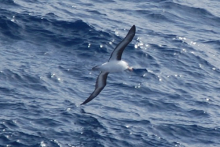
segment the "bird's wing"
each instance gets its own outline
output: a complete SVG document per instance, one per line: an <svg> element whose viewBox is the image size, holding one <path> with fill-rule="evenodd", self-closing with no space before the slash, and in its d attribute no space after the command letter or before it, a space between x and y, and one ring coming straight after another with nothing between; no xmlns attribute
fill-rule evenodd
<svg viewBox="0 0 220 147"><path fill-rule="evenodd" d="M90 94L89 98L86 99L81 105L88 103L90 101L96 97L103 89L106 85L107 75L108 77L108 72L101 72L98 77L96 81L96 84L95 89L91 95Z"/></svg>
<svg viewBox="0 0 220 147"><path fill-rule="evenodd" d="M110 59L109 57L109 61L114 60L121 60L121 57L123 52L125 48L132 40L135 35L136 29L135 25L133 25L126 36L117 46L112 53Z"/></svg>

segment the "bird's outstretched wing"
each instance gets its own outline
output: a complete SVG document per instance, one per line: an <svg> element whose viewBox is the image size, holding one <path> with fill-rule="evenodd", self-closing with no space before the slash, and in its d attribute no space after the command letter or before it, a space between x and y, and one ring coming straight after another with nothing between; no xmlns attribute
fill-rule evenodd
<svg viewBox="0 0 220 147"><path fill-rule="evenodd" d="M96 84L95 89L91 95L90 94L89 98L88 98L80 105L83 105L87 103L96 97L103 89L106 85L107 75L108 77L108 72L101 72L98 77L96 81Z"/></svg>
<svg viewBox="0 0 220 147"><path fill-rule="evenodd" d="M116 60L121 60L121 57L123 52L125 48L132 40L135 35L136 29L135 25L133 25L126 36L117 46L112 53L109 59L109 61Z"/></svg>

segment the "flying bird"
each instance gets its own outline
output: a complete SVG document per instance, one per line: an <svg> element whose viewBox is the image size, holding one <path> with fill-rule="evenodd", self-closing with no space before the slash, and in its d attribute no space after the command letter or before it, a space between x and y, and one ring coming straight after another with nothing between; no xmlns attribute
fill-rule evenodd
<svg viewBox="0 0 220 147"><path fill-rule="evenodd" d="M125 48L132 40L135 35L136 29L135 25L133 25L126 36L116 47L112 53L108 61L109 62L106 62L101 65L96 66L91 69L100 71L100 73L96 81L95 89L93 92L81 105L83 105L89 102L93 99L103 90L106 85L106 83L107 77L110 72L121 72L128 69L128 70L132 71L132 68L128 66L128 63L120 59Z"/></svg>

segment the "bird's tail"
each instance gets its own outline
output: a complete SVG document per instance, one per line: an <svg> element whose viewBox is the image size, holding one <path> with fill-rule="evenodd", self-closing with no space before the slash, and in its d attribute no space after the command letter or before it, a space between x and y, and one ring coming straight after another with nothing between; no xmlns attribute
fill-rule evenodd
<svg viewBox="0 0 220 147"><path fill-rule="evenodd" d="M98 66L96 66L91 69L95 71L96 71L100 69L100 67Z"/></svg>

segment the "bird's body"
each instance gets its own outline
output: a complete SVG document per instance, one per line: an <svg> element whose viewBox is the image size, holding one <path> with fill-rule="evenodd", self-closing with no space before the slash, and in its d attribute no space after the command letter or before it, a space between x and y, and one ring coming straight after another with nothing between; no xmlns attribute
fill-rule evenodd
<svg viewBox="0 0 220 147"><path fill-rule="evenodd" d="M136 29L135 25L133 25L126 36L117 46L112 53L110 59L109 57L109 61L104 63L101 65L93 67L92 70L96 70L100 71L100 73L96 81L96 84L95 89L93 92L82 104L86 104L87 103L96 97L102 90L106 86L106 82L108 74L112 72L121 72L127 69L130 70L132 70L132 68L128 66L128 63L120 59L125 48L132 40L135 34L136 30Z"/></svg>
<svg viewBox="0 0 220 147"><path fill-rule="evenodd" d="M112 61L106 62L99 66L97 66L93 67L93 70L98 70L104 72L121 72L129 68L128 63L122 60L116 61L118 60L114 60Z"/></svg>

